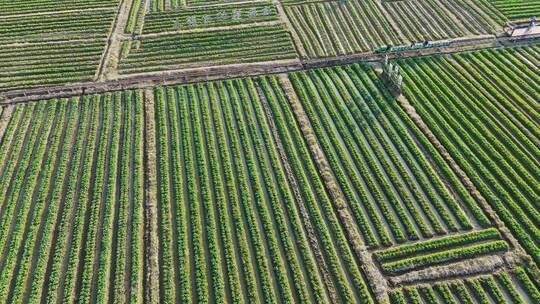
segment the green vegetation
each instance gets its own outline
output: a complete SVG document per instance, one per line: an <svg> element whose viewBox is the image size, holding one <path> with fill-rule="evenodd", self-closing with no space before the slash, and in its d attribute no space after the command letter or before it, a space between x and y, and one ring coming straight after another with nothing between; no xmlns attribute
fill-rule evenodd
<svg viewBox="0 0 540 304"><path fill-rule="evenodd" d="M486 275L460 280L453 280L431 284L429 285L425 284L395 289L390 292L390 299L392 304L397 303L409 304L426 303L430 304L443 303L447 304L456 303L470 304L475 303L537 303L538 289L534 286L525 272L519 269L516 272L510 271L500 272L494 275ZM505 277L504 282L497 279L501 277ZM518 292L518 290L524 290L524 292Z"/></svg>
<svg viewBox="0 0 540 304"><path fill-rule="evenodd" d="M527 19L534 16L539 17L540 15L540 1L536 0L489 0L495 7L511 20L522 19Z"/></svg>
<svg viewBox="0 0 540 304"><path fill-rule="evenodd" d="M278 20L277 12L274 4L267 2L257 2L255 3L247 3L230 6L219 6L200 8L187 7L182 9L171 10L163 12L151 13L147 14L144 21L144 34L180 30L188 30L196 28L208 28L226 26L230 26L257 22L274 21Z"/></svg>
<svg viewBox="0 0 540 304"><path fill-rule="evenodd" d="M500 234L497 229L493 228L489 229L444 237L428 241L415 243L391 248L386 250L380 251L375 254L376 259L380 262L386 262L392 260L400 259L420 254L430 253L434 251L444 250L477 242L487 240L500 238Z"/></svg>
<svg viewBox="0 0 540 304"><path fill-rule="evenodd" d="M285 10L292 24L300 39L299 43L304 47L309 58L342 55L370 51L382 45L401 45L430 40L437 40L492 33L499 29L505 18L485 0L479 1L453 0L446 1L429 0L425 1L378 1L318 2L286 5Z"/></svg>
<svg viewBox="0 0 540 304"><path fill-rule="evenodd" d="M540 263L540 252L538 248L540 239L540 216L538 212L538 198L540 194L540 165L538 161L540 154L537 143L540 137L538 125L540 121L538 101L538 75L533 66L514 50L491 50L455 55L450 58L439 57L420 59L408 59L401 64L405 78L405 94L418 113L453 157L468 175L493 208L536 262Z"/></svg>
<svg viewBox="0 0 540 304"><path fill-rule="evenodd" d="M417 239L421 236L427 238L453 231L472 229L471 219L465 214L457 197L452 196L434 167L429 162L429 156L423 153L404 125L405 115L396 103L393 109L389 104L395 103L386 91L379 91L376 86L378 80L370 79L369 68L363 70L359 65L324 69L290 74L291 80L306 112L313 128L353 213L366 243L371 246L386 245ZM459 182L454 180L454 184L474 211L483 226L490 223Z"/></svg>
<svg viewBox="0 0 540 304"><path fill-rule="evenodd" d="M13 90L36 87L37 86L63 84L69 82L76 82L93 80L95 74L104 48L104 41L97 41L95 42L70 42L50 44L26 44L12 47L0 48L0 91Z"/></svg>
<svg viewBox="0 0 540 304"><path fill-rule="evenodd" d="M92 38L101 40L107 38L115 13L114 10L102 10L98 11L76 12L70 12L47 15L32 15L13 17L7 17L0 19L0 44L9 44L19 42L27 42L67 40L81 38L87 39Z"/></svg>
<svg viewBox="0 0 540 304"><path fill-rule="evenodd" d="M120 61L119 73L131 73L206 66L239 63L243 63L297 58L289 35L282 26L259 26L252 28L170 35L143 38L138 49L134 43L127 57Z"/></svg>
<svg viewBox="0 0 540 304"><path fill-rule="evenodd" d="M143 283L142 204L143 193L142 106L139 92L125 91L101 95L77 97L15 106L7 131L1 139L1 151L11 151L0 163L2 201L0 244L2 250L0 280L0 301L13 303L29 303L65 301L104 302L128 299L132 303L142 302Z"/></svg>

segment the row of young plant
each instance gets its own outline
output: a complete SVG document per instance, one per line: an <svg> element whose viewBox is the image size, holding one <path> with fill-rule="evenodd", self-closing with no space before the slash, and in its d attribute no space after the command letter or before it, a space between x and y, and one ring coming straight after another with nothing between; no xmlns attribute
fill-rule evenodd
<svg viewBox="0 0 540 304"><path fill-rule="evenodd" d="M70 82L87 81L92 80L96 71L104 45L102 40L93 42L81 44L72 42L53 44L45 46L37 44L20 45L12 48L4 48L0 49L0 91L12 90L30 88L45 85L49 85L60 84Z"/></svg>
<svg viewBox="0 0 540 304"><path fill-rule="evenodd" d="M113 10L101 11L96 11L54 14L48 15L34 15L19 17L5 18L0 21L0 44L8 44L18 42L28 42L66 40L84 37L89 39L89 37L102 39L106 38L110 28L114 14Z"/></svg>
<svg viewBox="0 0 540 304"><path fill-rule="evenodd" d="M307 53L308 57L323 57L363 52L386 43L398 43L402 41L389 23L375 3L369 2L353 2L344 4L323 2L286 6L285 10Z"/></svg>
<svg viewBox="0 0 540 304"><path fill-rule="evenodd" d="M25 1L20 0L15 1L9 1L2 4L2 12L0 12L1 16L19 15L20 14L49 12L82 9L109 8L115 8L119 1L117 0L109 1L111 0L91 0L87 1L83 0L78 0L66 2L53 0Z"/></svg>
<svg viewBox="0 0 540 304"><path fill-rule="evenodd" d="M449 231L456 231L460 229L468 230L473 228L464 212L443 184L440 177L435 173L435 169L428 164L426 157L413 142L400 121L396 120L392 112L384 113L384 109L388 110L380 92L373 88L366 75L358 70L358 65L354 68L348 65L345 69L339 68L328 70L328 74L333 78L334 83L343 82L348 89L347 93L355 100L361 100L359 96L354 92L359 91L361 98L366 104L357 104L366 117L366 121L370 124L377 138L388 137L392 145L399 153L399 157L392 149L388 141L380 140L387 153L412 193L416 202L437 234L444 234L446 230L431 209L433 207ZM340 75L340 80L335 77L334 70ZM377 120L370 119L369 111ZM347 97L349 101L349 107L355 108ZM415 160L410 157L409 153L414 154ZM415 181L420 185L421 189L416 186ZM346 95L341 88L342 96ZM428 198L429 202L425 200L423 195ZM353 110L353 115L359 113ZM453 213L454 220L449 213ZM408 170L405 169L404 165L408 166ZM356 121L361 121L358 116ZM399 138L396 133L401 133ZM406 150L404 143L408 146ZM423 175L419 167L423 170Z"/></svg>
<svg viewBox="0 0 540 304"><path fill-rule="evenodd" d="M382 263L403 258L409 257L413 255L431 253L437 251L475 243L487 240L500 239L500 232L495 228L490 228L484 230L476 231L444 237L427 241L410 244L405 245L377 252L374 255L377 260Z"/></svg>
<svg viewBox="0 0 540 304"><path fill-rule="evenodd" d="M418 74L425 79L429 79L426 83L430 88L436 85L431 79L437 80L435 73L442 74L442 79L452 86L454 93L449 88L445 87L434 90L437 96L444 105L451 100L453 101L453 106L447 108L446 114L440 104L438 108L443 115L452 115L461 125L457 125L452 119L448 120L450 124L454 123L456 130L464 140L470 141L474 138L477 146L473 148L482 148L487 154L492 156L493 161L491 164L489 160L478 153L479 157L488 165L492 164L489 168L495 172L505 182L510 182L510 179L503 179L508 175L517 187L512 187L508 190L516 200L523 202L538 195L531 187L537 188L530 173L521 166L512 153L508 151L507 143L502 143L498 141L497 136L491 134L496 132L504 134L497 128L493 131L489 130L481 123L473 123L469 121L475 117L470 110L462 105L460 101L467 101L471 102L468 95L452 82L440 69L434 66L433 71L430 69L417 70ZM437 106L438 103L434 101L433 104Z"/></svg>
<svg viewBox="0 0 540 304"><path fill-rule="evenodd" d="M192 236L193 241L198 237L203 243L200 250L208 250L209 264L194 264L196 271L209 265L208 270L200 271L201 279L195 281L197 299L218 298L223 299L229 295L234 302L253 301L263 298L267 301L292 301L296 297L303 302L310 302L310 288L305 283L312 281L314 293L322 298L324 293L306 240L290 193L281 191L289 191L286 180L274 151L269 151L267 147L272 147L271 138L268 128L262 121L255 119L252 107L259 107L257 93L251 80L239 80L176 88L178 90L167 89L167 102L162 96L161 89L156 90L156 111L158 119L158 144L165 155L170 155L173 163L161 163L159 172L167 171L169 166L186 172L177 172L164 179L160 178L161 200L171 197L166 190L169 179L185 176L192 181L193 192L188 190L191 212L200 205L205 216L190 214L191 227L198 225L205 228L204 235ZM165 290L165 300L173 299L176 287L168 281L175 275L169 271L162 276ZM281 197L287 197L286 206L294 217L288 219L281 204ZM294 229L295 237L303 241L296 244L290 239L289 224ZM183 192L184 183L190 182L176 179L173 185ZM170 211L165 210L161 218L164 222ZM258 117L263 117L262 109L257 108ZM177 124L181 124L182 134L178 134ZM303 271L304 266L313 271L308 274ZM210 286L204 286L208 276L212 277L209 281ZM182 155L178 149L179 145L184 147ZM194 219L202 219L202 223L194 223ZM299 246L302 250L299 254L295 246ZM265 154L271 159L270 167ZM244 263L237 264L238 257ZM276 183L273 179L278 177L280 181ZM207 263L203 256L201 263ZM181 279L186 273L179 273ZM224 289L226 283L230 290ZM176 143L181 138L182 144ZM191 284L188 277L186 284ZM170 148L165 147L170 142Z"/></svg>
<svg viewBox="0 0 540 304"><path fill-rule="evenodd" d="M482 127L482 122L477 120L474 127L468 120L473 118L455 121L454 115L463 115L455 108L462 102L467 102L472 105L478 105L467 98L447 98L453 94L446 85L439 85L434 83L437 79L427 66L418 60L407 62L402 72L405 76L406 85L404 88L406 96L446 148L465 170L472 180L528 251L538 261L539 255L538 246L534 240L539 238L533 236L538 235L537 220L537 215L533 208L526 214L520 205L529 206L534 202L525 197L538 192L532 183L529 191L526 185L533 180L524 181L516 172L510 175L502 172L503 168L507 172L513 172L513 168L509 166L504 158L500 158L499 153L506 153L509 145L505 143L503 151L493 151L493 147L486 142L485 136L491 133L476 133L475 127ZM497 130L491 142L497 143L496 137L500 138L503 131ZM473 84L466 82L467 87L474 92ZM514 162L512 166L519 169L519 162ZM442 73L446 76L445 84L450 79L447 73ZM459 85L454 87L454 91L458 91ZM523 166L520 172L527 172ZM497 163L492 158L499 157ZM428 97L431 102L424 102ZM422 71L418 65L422 63ZM522 193L523 188L528 190ZM513 155L509 151L507 155ZM504 206L501 199L505 201ZM441 107L444 101L445 106ZM447 112L452 111L453 115ZM463 129L468 127L468 131Z"/></svg>
<svg viewBox="0 0 540 304"><path fill-rule="evenodd" d="M370 295L353 253L349 247L342 228L336 216L322 180L312 159L306 142L293 114L291 106L281 86L276 77L261 77L258 83L270 107L275 124L288 159L308 210L318 235L318 241L325 256L326 263L331 274L332 284L336 287L337 296L346 301L352 301L356 297L365 302L371 302ZM352 278L352 282L348 280L348 276Z"/></svg>
<svg viewBox="0 0 540 304"><path fill-rule="evenodd" d="M460 280L453 280L429 285L425 284L397 289L392 290L389 294L391 303L415 304L426 303L430 304L440 303L439 298L445 303L514 303L518 304L531 303L535 303L538 301L540 294L536 286L533 285L530 279L521 267L508 271L504 271L491 275L486 275Z"/></svg>
<svg viewBox="0 0 540 304"><path fill-rule="evenodd" d="M383 270L391 274L397 274L419 268L436 265L444 263L459 261L464 259L473 258L488 254L496 253L508 250L510 248L506 241L500 240L496 241L493 241L452 249L416 256L383 263L381 265Z"/></svg>
<svg viewBox="0 0 540 304"><path fill-rule="evenodd" d="M40 187L42 179L38 181L42 169L46 179L50 177L51 168L54 158L49 154L45 155L49 136L54 145L60 138L61 128L54 128L57 121L53 113L58 109L60 120L63 121L65 112L65 104L59 105L58 101L54 101L42 107L43 111L39 112L45 116L35 116L31 128L36 130L36 140L24 150L16 171L11 182L11 188L8 192L3 203L4 211L2 215L2 228L0 236L0 246L2 254L0 261L1 268L0 275L0 301L8 302L8 294L12 285L17 290L17 298L24 289L20 281L12 284L12 277L15 271L19 251L24 251L26 260L31 251L27 248L31 245L26 242L31 241L36 229L30 229L30 236L26 235L28 227L35 227L35 220L39 218L43 206L35 206L33 197L34 189ZM26 225L29 219L31 224Z"/></svg>
<svg viewBox="0 0 540 304"><path fill-rule="evenodd" d="M247 29L211 32L211 34L197 33L182 35L182 38L194 38L186 42L174 40L180 35L169 35L165 37L145 38L142 42L140 49L131 49L128 56L120 61L119 69L121 73L128 73L179 68L184 68L209 65L218 65L232 63L267 61L296 58L296 54L289 35L281 26L270 26Z"/></svg>
<svg viewBox="0 0 540 304"><path fill-rule="evenodd" d="M142 258L140 232L142 221L140 213L142 209L134 204L133 209L138 222L132 236L139 237L132 248L130 257L120 256L113 258L113 237L118 231L112 232L120 217L129 215L114 214L116 208L116 157L120 156L117 144L120 140L119 128L124 121L121 117L121 93L116 93L113 102L108 95L102 99L98 96L56 100L40 102L35 106L28 106L28 113L36 112L31 121L19 120L21 112L16 110L14 118L10 123L19 124L21 136L8 132L4 140L17 148L17 140L27 146L14 170L8 161L3 174L11 173L12 177L3 179L2 187L9 185L8 197L19 204L16 214L12 214L12 223L6 222L4 227L10 231L1 247L4 254L1 260L4 266L0 278L3 282L0 297L9 302L30 302L92 299L108 301L109 294L114 295L115 299L131 295L133 302L140 301L142 293L142 271L139 266ZM100 167L107 168L103 182L109 185L103 192L90 186L93 169L98 170L94 157L95 135L105 131L110 122L116 135L110 137L111 144L103 143L106 137L100 136L100 149L109 154L107 166L103 157ZM122 294L109 293L109 284L114 263L125 263L128 258L136 269L130 269L129 291L121 289ZM138 149L140 158L134 175L138 176L138 186L142 186L142 147L139 143ZM100 116L100 105L102 103L114 103L115 117L108 120L108 106L104 105L104 113ZM92 191L96 208L95 215L87 219L85 213L89 212L90 187ZM9 216L14 211L7 204L3 216ZM141 205L142 188L132 192L137 196ZM82 292L75 291L78 280L82 283ZM24 183L16 182L19 176L25 176ZM34 155L30 163L24 155ZM96 290L89 290L90 286L95 284ZM120 245L115 247L117 252L122 249ZM99 186L99 181L95 179L94 184ZM122 160L130 161L131 156ZM80 259L81 252L85 260ZM94 265L98 266L94 272Z"/></svg>
<svg viewBox="0 0 540 304"><path fill-rule="evenodd" d="M480 206L471 195L462 182L448 165L444 159L430 141L403 109L395 97L393 97L386 86L378 76L373 68L368 65L359 66L355 63L354 68L359 76L366 82L371 92L380 92L384 98L384 102L379 105L388 105L388 107L381 106L382 110L386 112L388 118L394 118L388 113L391 111L397 116L393 119L398 119L413 135L421 144L437 167L442 173L446 181L450 183L459 198L471 213L478 224L482 227L489 227L491 223ZM417 158L425 172L429 172L429 164L422 162L420 158ZM418 145L409 140L404 140L412 151ZM440 182L434 184L436 188L441 189L445 186ZM437 181L437 178L431 178L432 181ZM395 121L394 125L398 125L399 121ZM407 138L407 136L402 136L402 138Z"/></svg>
<svg viewBox="0 0 540 304"><path fill-rule="evenodd" d="M473 97L482 101L481 104L475 104L475 107L470 107L478 117L482 118L485 124L491 129L493 133L497 132L497 143L502 142L524 168L520 167L520 170L526 169L530 172L525 175L529 176L532 174L535 178L539 178L538 165L534 163L528 154L536 156L540 156L540 150L532 143L537 140L533 133L538 133L534 127L529 133L529 127L533 127L533 123L529 118L525 117L524 113L510 103L505 102L505 97L497 91L495 87L484 82L485 93L478 90L469 90ZM441 60L440 63L446 70L452 72L454 77L463 89L468 89L467 83L474 79L479 80L485 79L475 70L473 66L460 57L456 57L456 61ZM489 94L497 98L497 103L485 97ZM488 116L489 112L495 114L496 121ZM496 126L496 122L505 127L503 128ZM522 71L526 72L527 70L524 66Z"/></svg>
<svg viewBox="0 0 540 304"><path fill-rule="evenodd" d="M537 1L531 0L522 0L518 1L508 0L490 0L497 9L501 12L507 17L512 20L527 19L536 16L540 15L540 5Z"/></svg>
<svg viewBox="0 0 540 304"><path fill-rule="evenodd" d="M394 238L398 242L402 242L409 238L418 239L414 226L406 214L391 186L369 152L367 145L358 145L358 148L348 150L353 160L354 167L342 167L337 161L329 160L334 171L348 172L350 180L354 183L355 189L363 198L363 202L370 201L367 195L360 182L360 177L364 180L376 202L381 213L390 228ZM332 155L332 145L337 150L339 158L343 163L347 156L347 152L338 140L340 136L348 147L357 147L354 136L347 134L347 128L344 124L329 107L332 103L321 81L313 74L308 78L305 72L298 73L303 81L302 85L296 79L296 74L291 74L291 79L297 91L302 86L306 88L309 96L298 94L326 155ZM347 189L347 180L341 178L342 173L337 176L340 186L345 188L344 192L350 204L355 201L352 191ZM340 133L324 133L331 131L330 127L333 122ZM377 214L373 206L369 214L370 218L377 219ZM318 113L324 113L331 110L332 117L327 117L322 115L317 118ZM319 101L320 97L329 106L325 108ZM382 223L377 225L380 232L384 227ZM353 169L356 167L361 176L357 176ZM392 241L386 241L382 243L390 245ZM383 233L379 232L383 240L389 237L382 237ZM393 212L397 213L398 219L394 216ZM313 109L312 102L318 109ZM315 84L308 79L315 80ZM332 143L327 142L328 137ZM366 160L367 166L362 160ZM370 178L373 173L374 177Z"/></svg>
<svg viewBox="0 0 540 304"><path fill-rule="evenodd" d="M364 206L367 217L375 228L383 245L391 244L381 218L371 201L370 194L376 202L379 211L390 228L395 240L399 242L406 240L401 229L405 229L408 239L418 239L417 230L425 237L433 236L432 228L438 234L444 234L448 230L471 229L472 225L459 204L450 196L448 191L425 159L425 155L420 153L404 130L400 131L402 138L398 138L396 129L403 129L402 123L396 120L393 113L380 111L385 105L379 93L372 87L363 72L356 73L350 66L346 71L340 68L297 73L290 76L297 92L302 86L308 95L298 93L326 155L355 215L368 244L378 245L360 205ZM408 151L403 145L405 141L416 157L412 160ZM419 162L422 168L428 169L426 173L430 180L417 168ZM350 170L348 156L352 157L354 170ZM377 156L378 163L372 159L372 152ZM435 184L439 193L435 193L431 184ZM356 192L362 203L356 203ZM389 125L389 117L393 118L393 126ZM391 183L386 181L386 176L390 176ZM484 226L489 221L483 221ZM389 143L385 138L393 141ZM406 166L413 169L407 170Z"/></svg>
<svg viewBox="0 0 540 304"><path fill-rule="evenodd" d="M356 83L359 78L377 102L379 107L391 124L392 124L409 150L409 152L413 154L423 173L427 175L432 184L432 186L449 206L454 205L451 209L456 209L454 200L454 196L450 195L444 180L449 183L456 196L472 214L474 220L482 227L486 227L491 226L491 222L463 184L457 177L442 157L435 148L406 113L398 102L390 93L385 85L369 65L361 65L356 64L348 67L349 75L357 75L350 78ZM463 229L470 229L470 224L460 216L459 221ZM429 198L436 203L436 201L430 193L431 188L426 185L425 188ZM418 180L422 180L418 171L412 165L408 167L416 174ZM420 142L426 154L419 149L418 144L413 140L411 136ZM429 163L426 155L433 161L435 165ZM438 176L436 168L441 171L442 176ZM402 152L402 157L407 160L406 154ZM393 143L399 143L398 139ZM358 83L356 87L361 87ZM450 222L449 227L453 226Z"/></svg>

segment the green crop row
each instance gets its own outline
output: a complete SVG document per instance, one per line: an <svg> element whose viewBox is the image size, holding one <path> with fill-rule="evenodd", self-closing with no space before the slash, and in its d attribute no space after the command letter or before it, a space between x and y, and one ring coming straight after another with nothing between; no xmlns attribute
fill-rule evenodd
<svg viewBox="0 0 540 304"><path fill-rule="evenodd" d="M500 234L498 230L494 228L484 230L469 232L467 233L454 235L437 239L400 246L375 253L376 259L380 262L385 262L402 258L418 254L422 254L469 244L485 240L497 239L500 238Z"/></svg>
<svg viewBox="0 0 540 304"><path fill-rule="evenodd" d="M389 293L390 303L415 304L425 303L430 304L442 303L455 304L460 303L464 304L483 303L537 303L538 289L532 283L527 275L519 267L514 271L506 271L491 275L485 275L465 279L453 280L431 284L423 284L395 289ZM501 276L505 280L500 280ZM524 292L517 291L522 289Z"/></svg>
<svg viewBox="0 0 540 304"><path fill-rule="evenodd" d="M384 271L394 274L402 273L417 268L436 265L443 263L452 262L492 253L496 253L508 250L509 246L506 241L493 241L465 247L453 249L412 257L391 262L383 263L382 267Z"/></svg>

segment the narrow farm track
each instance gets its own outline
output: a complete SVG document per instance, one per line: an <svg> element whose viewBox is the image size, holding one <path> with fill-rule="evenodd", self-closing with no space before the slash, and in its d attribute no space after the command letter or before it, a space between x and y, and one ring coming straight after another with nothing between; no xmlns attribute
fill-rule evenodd
<svg viewBox="0 0 540 304"><path fill-rule="evenodd" d="M144 153L145 199L145 215L144 219L145 235L145 251L146 253L144 265L145 281L145 295L144 299L146 303L159 303L159 277L160 273L159 268L159 247L158 226L157 195L158 191L157 180L156 143L154 115L154 96L152 90L145 90L143 95L144 105L144 151L148 151Z"/></svg>

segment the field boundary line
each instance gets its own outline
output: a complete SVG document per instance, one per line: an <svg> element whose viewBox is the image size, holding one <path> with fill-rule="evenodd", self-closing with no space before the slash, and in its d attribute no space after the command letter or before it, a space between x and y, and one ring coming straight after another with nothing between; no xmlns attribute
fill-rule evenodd
<svg viewBox="0 0 540 304"><path fill-rule="evenodd" d="M118 11L114 18L107 42L95 75L95 80L102 80L107 79L112 69L113 74L116 73L117 67L119 61L120 53L121 37L123 36L125 27L128 20L130 8L131 8L133 0L122 0L119 6Z"/></svg>
<svg viewBox="0 0 540 304"><path fill-rule="evenodd" d="M159 249L158 225L157 196L157 170L155 132L154 117L155 119L154 108L154 98L152 89L146 89L144 92L144 107L145 111L144 118L144 136L145 190L145 216L144 220L145 230L145 250L146 254L145 269L145 303L159 303Z"/></svg>
<svg viewBox="0 0 540 304"><path fill-rule="evenodd" d="M345 231L348 240L356 257L358 258L361 265L359 266L366 277L366 282L370 287L378 303L384 304L389 303L388 293L387 292L388 288L386 280L378 269L373 260L371 255L364 244L358 231L355 227L354 220L349 210L343 194L337 183L324 153L317 140L308 117L297 98L292 84L287 76L288 75L279 75L279 82L283 88L308 146L314 161L322 178L335 209L341 224Z"/></svg>
<svg viewBox="0 0 540 304"><path fill-rule="evenodd" d="M438 281L443 281L451 279L462 279L483 274L495 273L504 270L512 270L521 264L522 259L519 254L514 251L510 251L500 254L495 254L484 256L480 256L462 261L440 265L431 266L423 269L408 272L388 279L390 287L400 287L409 285L413 285Z"/></svg>

